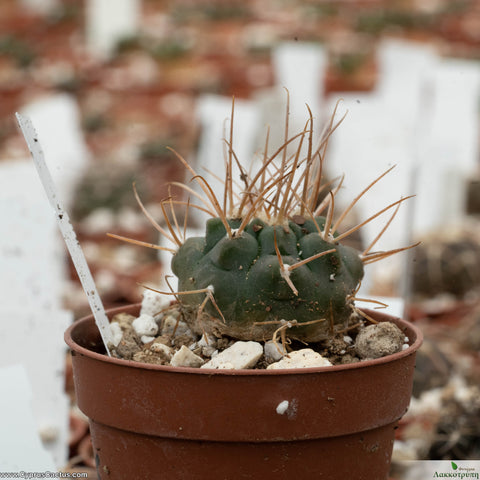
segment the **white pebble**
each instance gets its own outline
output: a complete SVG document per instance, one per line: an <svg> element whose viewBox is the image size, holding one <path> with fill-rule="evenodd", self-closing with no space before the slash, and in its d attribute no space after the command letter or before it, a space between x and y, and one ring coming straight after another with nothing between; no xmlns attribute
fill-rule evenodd
<svg viewBox="0 0 480 480"><path fill-rule="evenodd" d="M226 369L224 368L237 369L245 369L252 368L258 361L263 354L263 348L260 343L252 341L245 342L241 341L237 341L231 346L214 357L200 368Z"/></svg>
<svg viewBox="0 0 480 480"><path fill-rule="evenodd" d="M268 363L272 363L278 361L282 358L287 354L285 347L281 344L276 343L271 340L266 342L264 346L264 352L265 358Z"/></svg>
<svg viewBox="0 0 480 480"><path fill-rule="evenodd" d="M347 335L343 337L344 342L348 344L351 344L353 341L352 337L351 337Z"/></svg>
<svg viewBox="0 0 480 480"><path fill-rule="evenodd" d="M203 334L201 338L198 342L198 346L202 348L202 353L204 356L211 357L217 352L217 350L215 346L216 344L216 339L214 336L207 334Z"/></svg>
<svg viewBox="0 0 480 480"><path fill-rule="evenodd" d="M210 346L216 343L216 337L215 337L212 335L204 333L198 342L198 346L204 347L209 346Z"/></svg>
<svg viewBox="0 0 480 480"><path fill-rule="evenodd" d="M303 368L331 366L330 361L311 349L302 349L290 353L281 360L268 366L267 369Z"/></svg>
<svg viewBox="0 0 480 480"><path fill-rule="evenodd" d="M280 402L276 408L276 410L277 414L282 415L286 412L289 406L289 401L285 400L281 402Z"/></svg>
<svg viewBox="0 0 480 480"><path fill-rule="evenodd" d="M143 293L143 297L141 306L140 315L145 314L151 315L153 318L157 315L165 308L170 304L170 300L167 296L153 291L146 288Z"/></svg>
<svg viewBox="0 0 480 480"><path fill-rule="evenodd" d="M183 345L173 356L169 364L176 367L192 367L197 368L204 364L204 360L200 357L192 352L189 348Z"/></svg>
<svg viewBox="0 0 480 480"><path fill-rule="evenodd" d="M132 322L132 326L137 335L142 336L146 335L149 336L155 336L158 332L158 326L154 319L151 315L147 314L142 314Z"/></svg>
<svg viewBox="0 0 480 480"><path fill-rule="evenodd" d="M123 335L123 333L119 323L115 321L110 323L110 328L112 336L112 344L116 347L117 347L122 339Z"/></svg>
<svg viewBox="0 0 480 480"><path fill-rule="evenodd" d="M409 348L409 344L405 343L407 344L403 344L402 349L403 350L405 350Z"/></svg>
<svg viewBox="0 0 480 480"><path fill-rule="evenodd" d="M143 334L140 338L141 342L144 344L146 344L152 342L155 338L154 336L144 335Z"/></svg>

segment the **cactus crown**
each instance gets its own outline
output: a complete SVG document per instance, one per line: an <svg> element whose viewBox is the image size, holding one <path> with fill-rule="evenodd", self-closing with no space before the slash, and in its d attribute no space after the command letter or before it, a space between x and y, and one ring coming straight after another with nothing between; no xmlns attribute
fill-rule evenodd
<svg viewBox="0 0 480 480"><path fill-rule="evenodd" d="M343 178L335 185L324 181L322 170L329 139L342 120L334 124L335 112L322 134L318 147L313 146L313 117L309 108L309 118L301 133L288 137L288 106L284 144L269 156L267 132L265 152L256 171L248 171L240 162L232 148L233 126L226 144L223 198L218 198L205 178L197 173L181 156L174 152L198 184L204 195L200 195L185 183L179 186L200 201L200 205L169 198L161 203L166 227L159 226L146 211L136 193L141 208L157 229L178 247L173 252L172 269L179 280L179 292L162 292L175 295L182 307L184 318L196 332L225 335L244 340L265 340L289 327L289 336L306 342L317 341L349 328L363 317L375 321L354 306L354 299L364 273L364 265L374 262L412 246L385 252L370 252L384 229L362 253L340 242L370 220L395 207L392 218L406 197L389 205L358 225L340 234L340 224L362 195L392 169L387 170L364 189L338 217L334 218L335 196L342 184ZM204 236L184 239L188 212L193 208L207 212L211 217L207 222ZM185 207L185 222L181 227L173 208L179 204ZM292 145L297 147L291 155L286 152ZM232 102L232 126L235 106ZM165 247L147 245L161 249Z"/></svg>

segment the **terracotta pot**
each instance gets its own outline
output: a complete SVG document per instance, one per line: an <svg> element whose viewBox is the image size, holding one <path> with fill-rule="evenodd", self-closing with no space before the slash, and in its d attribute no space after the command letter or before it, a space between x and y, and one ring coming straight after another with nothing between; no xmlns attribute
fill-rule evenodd
<svg viewBox="0 0 480 480"><path fill-rule="evenodd" d="M76 322L66 331L65 340L73 352L74 379L78 406L89 417L94 451L99 478L116 480L138 478L198 479L213 478L283 479L346 478L353 480L387 480L396 425L406 411L410 400L416 352L423 340L420 331L410 323L373 311L368 313L380 321L393 320L411 340L411 347L399 353L379 359L341 366L288 370L212 370L150 365L110 358L103 354L100 337L92 317L87 317ZM121 311L138 313L138 306L108 312L110 316ZM281 415L276 409L284 401L289 402L287 410Z"/></svg>

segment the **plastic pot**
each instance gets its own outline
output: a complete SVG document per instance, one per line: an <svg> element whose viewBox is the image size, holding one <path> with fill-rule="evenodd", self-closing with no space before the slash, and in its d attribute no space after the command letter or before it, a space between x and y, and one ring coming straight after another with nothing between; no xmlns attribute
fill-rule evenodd
<svg viewBox="0 0 480 480"><path fill-rule="evenodd" d="M347 365L317 368L278 370L214 370L158 366L111 358L104 355L99 333L91 316L77 321L65 332L65 339L72 352L75 391L79 408L89 417L95 459L100 479L241 479L313 479L386 480L388 475L397 422L407 410L411 394L416 352L422 343L422 333L412 324L375 311L367 311L378 321L393 320L410 339L410 347L392 356ZM137 314L139 305L108 312L110 317L121 311Z"/></svg>

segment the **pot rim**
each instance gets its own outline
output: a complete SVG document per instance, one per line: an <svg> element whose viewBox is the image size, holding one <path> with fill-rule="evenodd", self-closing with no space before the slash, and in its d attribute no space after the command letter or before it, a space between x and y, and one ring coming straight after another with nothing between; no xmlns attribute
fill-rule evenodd
<svg viewBox="0 0 480 480"><path fill-rule="evenodd" d="M115 365L146 370L154 370L172 373L229 376L233 375L252 376L264 375L269 376L300 374L309 374L321 372L332 373L380 365L398 360L416 353L423 342L423 334L419 328L409 321L375 310L361 308L366 314L378 316L385 321L392 321L404 331L409 330L408 338L413 333L415 340L405 350L376 359L368 360L342 365L318 367L275 369L270 370L264 369L220 369L185 367L176 367L168 365L158 365L110 357L103 353L98 353L80 345L73 338L73 331L85 323L94 323L93 314L76 320L65 330L64 339L71 351L94 359ZM135 307L140 308L140 303L116 308L106 311L111 316Z"/></svg>

